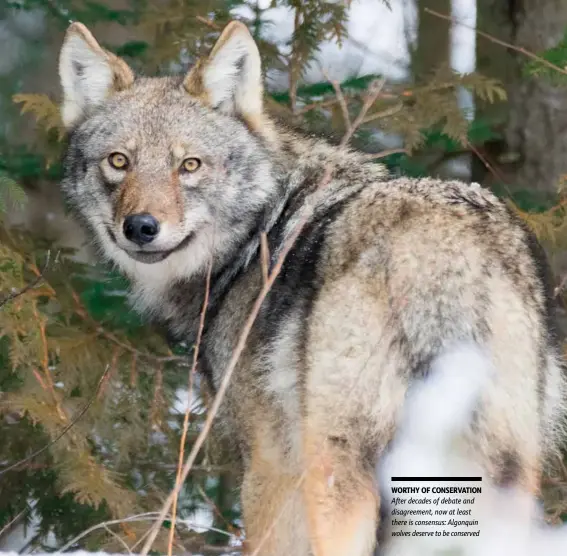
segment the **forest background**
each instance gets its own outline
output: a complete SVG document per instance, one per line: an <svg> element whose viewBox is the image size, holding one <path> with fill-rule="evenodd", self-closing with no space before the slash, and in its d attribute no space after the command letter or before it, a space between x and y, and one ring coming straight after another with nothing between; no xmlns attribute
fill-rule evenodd
<svg viewBox="0 0 567 556"><path fill-rule="evenodd" d="M68 216L59 194L60 156L65 139L58 110L60 96L56 59L69 21L83 21L106 48L124 57L133 68L147 75L181 72L210 49L225 24L234 17L247 24L259 45L266 73L269 109L305 130L321 133L336 143L349 130L368 97L367 87L378 80L380 88L352 136L352 144L389 168L393 175L454 177L478 182L506 200L533 228L546 249L553 269L563 337L567 331L564 303L567 291L567 1L558 0L339 0L0 0L0 550L52 550L65 547L122 551L139 549L155 514L176 481L181 437L187 419L186 455L202 431L210 401L200 394L198 376L189 390L194 346L172 346L127 308L127 281L100 264L79 227ZM153 545L163 551L169 545L204 554L239 552L242 537L236 475L222 448L207 438L179 495L175 528L168 519ZM544 498L549 522L567 520L567 474L545 478Z"/></svg>

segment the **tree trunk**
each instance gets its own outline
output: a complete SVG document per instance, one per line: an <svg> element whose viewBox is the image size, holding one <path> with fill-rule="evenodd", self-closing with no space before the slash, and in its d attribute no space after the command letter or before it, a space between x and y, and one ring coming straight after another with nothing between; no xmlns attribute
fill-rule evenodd
<svg viewBox="0 0 567 556"><path fill-rule="evenodd" d="M449 32L450 26L444 21L425 12L426 8L445 14L449 14L451 10L451 0L417 0L418 16L418 29L416 45L412 55L412 74L416 79L423 78L443 64L448 64L450 59L450 36Z"/></svg>
<svg viewBox="0 0 567 556"><path fill-rule="evenodd" d="M506 170L506 178L514 188L527 189L537 189L543 192L554 192L567 171L567 87L551 85L545 78L528 78L522 75L522 68L528 60L523 54L490 43L482 37L478 45L478 60L479 72L499 78L506 83L509 94L505 132L507 147L506 159L513 162ZM561 41L567 26L567 2L563 0L478 0L479 14L479 29L515 45L537 53L555 46Z"/></svg>

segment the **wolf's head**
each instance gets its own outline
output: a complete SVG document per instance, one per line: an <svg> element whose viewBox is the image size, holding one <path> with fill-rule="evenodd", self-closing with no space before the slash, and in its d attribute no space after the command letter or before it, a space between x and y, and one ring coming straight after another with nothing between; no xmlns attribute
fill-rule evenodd
<svg viewBox="0 0 567 556"><path fill-rule="evenodd" d="M138 78L124 61L101 47L84 25L76 22L69 27L61 52L59 70L63 91L62 118L69 132L63 189L69 201L94 233L104 255L137 281L168 282L172 279L189 276L205 267L212 253L218 259L245 241L252 229L261 225L277 187L271 160L277 137L264 113L260 56L256 45L244 24L233 22L227 26L210 55L195 65L187 75L176 78Z"/></svg>

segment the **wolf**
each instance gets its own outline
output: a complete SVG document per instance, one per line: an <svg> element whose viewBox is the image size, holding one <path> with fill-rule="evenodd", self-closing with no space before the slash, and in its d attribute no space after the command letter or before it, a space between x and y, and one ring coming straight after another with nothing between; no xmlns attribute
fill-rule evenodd
<svg viewBox="0 0 567 556"><path fill-rule="evenodd" d="M537 496L541 477L565 436L561 426L566 392L551 290L551 277L541 246L510 208L477 184L394 176L364 155L297 132L271 116L265 106L261 63L257 45L244 24L234 21L225 28L209 55L199 60L184 76L138 77L124 61L101 47L84 24L71 23L61 48L59 70L63 93L61 112L68 134L61 190L102 255L130 279L134 309L166 327L174 337L195 341L209 275L210 287L198 369L213 393L218 389L241 332L267 277L284 252L286 257L252 327L218 417L221 433L242 460L241 504L249 553L266 555L367 556L375 551L381 518L376 465L389 449L409 387L426 378L449 353L454 373L469 367L470 352L492 371L460 440L466 454L496 485L511 486ZM298 225L302 231L288 250Z"/></svg>

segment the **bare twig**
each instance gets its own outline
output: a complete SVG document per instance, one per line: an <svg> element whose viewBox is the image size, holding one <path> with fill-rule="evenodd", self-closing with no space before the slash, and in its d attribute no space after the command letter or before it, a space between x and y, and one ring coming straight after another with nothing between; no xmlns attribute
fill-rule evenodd
<svg viewBox="0 0 567 556"><path fill-rule="evenodd" d="M561 294L567 283L567 273L562 279L558 286L554 289L554 294L552 296L557 297Z"/></svg>
<svg viewBox="0 0 567 556"><path fill-rule="evenodd" d="M364 118L362 123L364 124L383 118L391 116L399 112L404 106L402 102L401 102L394 106L379 112L373 113L369 115Z"/></svg>
<svg viewBox="0 0 567 556"><path fill-rule="evenodd" d="M338 101L336 97L331 98L311 103L305 105L300 108L296 109L295 115L299 116L304 114L312 110L319 108L324 108L335 105ZM352 96L347 98L353 98Z"/></svg>
<svg viewBox="0 0 567 556"><path fill-rule="evenodd" d="M362 156L369 160L375 160L389 156L393 154L409 154L408 150L404 148L394 148L392 149L387 149L382 151L378 153L366 153Z"/></svg>
<svg viewBox="0 0 567 556"><path fill-rule="evenodd" d="M162 406L163 398L162 389L163 391L163 364L160 363L155 370L154 374L153 395L149 410L149 418L150 428L160 423L160 410Z"/></svg>
<svg viewBox="0 0 567 556"><path fill-rule="evenodd" d="M101 529L108 530L108 527L114 525L120 525L130 523L154 521L158 516L158 512L146 512L124 518L105 521L94 525L83 531L58 549L57 553L62 553L72 547L86 536L95 531ZM221 529L213 527L207 527L200 524L198 525L188 520L182 520L181 523L188 527L197 528L195 527L202 528L222 534L228 537L232 536L231 534ZM165 518L169 519L172 517L166 514ZM234 551L240 551L236 547Z"/></svg>
<svg viewBox="0 0 567 556"><path fill-rule="evenodd" d="M345 97L341 88L340 83L335 80L330 79L327 72L323 71L323 74L327 80L331 83L335 92L336 98L340 106L342 113L346 131L350 131L352 124L348 110L348 106Z"/></svg>
<svg viewBox="0 0 567 556"><path fill-rule="evenodd" d="M440 13L429 8L425 8L424 11L434 16L470 29L480 36L494 43L522 54L525 56L537 61L555 71L567 75L567 70L524 48L499 39L487 33L480 31L474 27L464 23L448 15Z"/></svg>
<svg viewBox="0 0 567 556"><path fill-rule="evenodd" d="M106 529L108 526L125 523L152 521L158 513L156 512L145 512L147 513L138 514L122 519L109 520L104 522L93 525L73 538L60 548L58 550L59 554L70 548L90 533L99 529Z"/></svg>
<svg viewBox="0 0 567 556"><path fill-rule="evenodd" d="M196 370L198 361L198 357L209 299L212 268L213 261L211 257L207 272L205 288L205 293L203 305L200 315L199 327L196 342L194 347L193 360L189 374L188 385L188 402L184 417L182 433L180 443L180 449L177 469L176 484L177 491L179 491L181 484L181 475L184 459L185 447L191 409L191 400L194 382L194 377ZM177 512L177 507L178 495L174 497L172 508L172 523L168 543L168 556L172 555L173 542Z"/></svg>
<svg viewBox="0 0 567 556"><path fill-rule="evenodd" d="M393 90L385 91L383 88L377 98L392 100L399 100L401 97L406 98L411 98L422 93L427 92L441 91L454 88L458 85L453 82L445 82L426 85L409 89L404 89L399 91ZM336 89L332 82L331 83L335 91L335 95L325 99L307 104L295 110L294 115L299 116L316 109L327 108L340 102L336 94ZM367 123L376 119L386 117L395 114L404 107L403 102L398 102L393 107L388 108L381 112L367 116L363 123ZM342 95L348 106L348 101L364 98L364 95L358 93L346 94L341 90Z"/></svg>
<svg viewBox="0 0 567 556"><path fill-rule="evenodd" d="M269 248L267 239L267 235L264 231L261 234L261 264L262 268L263 284L267 282L268 278L269 258L270 257L269 252Z"/></svg>
<svg viewBox="0 0 567 556"><path fill-rule="evenodd" d="M204 24L212 29L217 31L221 31L223 29L213 21L209 19L199 15L198 15L194 17L196 18L195 19Z"/></svg>
<svg viewBox="0 0 567 556"><path fill-rule="evenodd" d="M196 551L200 553L206 553L214 555L225 555L229 553L242 553L241 549L235 547L227 546L220 546L204 544L197 547ZM184 556L193 556L193 552L186 555Z"/></svg>
<svg viewBox="0 0 567 556"><path fill-rule="evenodd" d="M132 545L131 550L133 553L139 545L145 540L150 533L151 531L151 529L149 529Z"/></svg>
<svg viewBox="0 0 567 556"><path fill-rule="evenodd" d="M118 534L113 531L105 524L104 523L103 527L106 531L122 545L125 549L128 554L132 554L132 553L129 547L126 543Z"/></svg>
<svg viewBox="0 0 567 556"><path fill-rule="evenodd" d="M21 289L13 291L9 294L4 297L0 302L0 308L7 304L7 303L24 294L32 289L36 287L42 282L44 278L44 274L47 270L50 263L50 252L48 249L46 256L46 260L43 267L33 280ZM57 260L60 252L58 252L55 259L55 263Z"/></svg>
<svg viewBox="0 0 567 556"><path fill-rule="evenodd" d="M84 415L90 407L97 397L100 388L111 366L108 365L99 380L95 389L95 391L83 408L68 424L61 432L61 433L46 445L29 456L19 461L0 471L0 476L21 466L27 463L39 455L47 450L62 438Z"/></svg>
<svg viewBox="0 0 567 556"><path fill-rule="evenodd" d="M486 156L482 154L480 150L473 145L470 141L466 140L465 142L465 146L476 155L483 164L487 170L488 170L493 174L495 178L502 182L504 184L506 183L506 179L504 177L490 162Z"/></svg>
<svg viewBox="0 0 567 556"><path fill-rule="evenodd" d="M233 529L232 524L227 520L213 500L206 494L201 485L197 485L197 489L199 493L204 500L206 502L210 505L216 515L227 525L228 529Z"/></svg>
<svg viewBox="0 0 567 556"><path fill-rule="evenodd" d="M340 143L340 147L344 147L348 143L359 126L363 123L370 106L372 106L380 94L383 88L385 83L384 79L374 81L370 84L368 93L364 99L362 107L354 122L346 132L343 137Z"/></svg>
<svg viewBox="0 0 567 556"><path fill-rule="evenodd" d="M295 39L296 34L301 22L301 3L297 3L294 8L295 9L294 20L294 29L292 43L292 50L290 55L289 68L289 91L290 107L293 114L296 112L297 98L297 90L300 74L300 70L297 51L297 45Z"/></svg>
<svg viewBox="0 0 567 556"><path fill-rule="evenodd" d="M483 164L488 171L492 173L495 178L500 181L506 190L511 200L513 196L505 178L479 149L474 146L470 141L466 140L465 145L468 149L474 153Z"/></svg>

